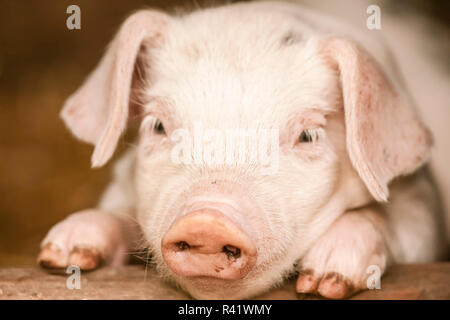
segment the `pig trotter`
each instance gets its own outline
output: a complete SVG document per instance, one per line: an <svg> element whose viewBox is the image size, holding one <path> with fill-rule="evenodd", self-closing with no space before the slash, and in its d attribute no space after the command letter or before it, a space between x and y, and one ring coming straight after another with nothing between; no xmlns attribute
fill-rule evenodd
<svg viewBox="0 0 450 320"><path fill-rule="evenodd" d="M297 280L296 289L299 293L317 294L329 299L342 299L347 298L361 290L367 289L367 280L369 275L367 271L369 266L378 266L381 276L385 269L388 261L388 252L381 232L383 225L376 212L370 209L362 209L350 213L346 213L337 220L326 233L322 235L319 239L301 260L299 266L299 275Z"/></svg>
<svg viewBox="0 0 450 320"><path fill-rule="evenodd" d="M92 270L100 267L103 263L111 265L119 265L125 263L126 259L127 241L124 231L123 221L109 213L102 212L98 210L86 210L70 216L66 219L56 225L51 229L42 243L42 249L36 260L41 267L49 269L60 269L65 268L70 265L76 265L82 270Z"/></svg>

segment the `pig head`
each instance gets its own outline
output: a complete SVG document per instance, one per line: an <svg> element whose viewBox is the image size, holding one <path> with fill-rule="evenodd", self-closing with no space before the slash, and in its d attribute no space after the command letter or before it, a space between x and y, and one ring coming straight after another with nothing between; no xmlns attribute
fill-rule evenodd
<svg viewBox="0 0 450 320"><path fill-rule="evenodd" d="M113 202L129 193L133 196L127 200L143 234L142 244L150 250L157 270L163 278L176 282L196 298L243 298L255 295L277 284L294 271L295 267L332 225L349 211L389 199L389 184L394 178L412 173L425 162L431 142L429 134L403 94L397 90L368 52L348 37L324 33L284 10L270 10L264 5L241 4L203 10L175 17L153 10L138 11L125 21L97 67L82 86L67 100L61 116L75 136L96 146L91 160L93 168L102 166L111 158L131 116L141 119L138 143L126 156L133 164L127 175L127 191L108 194L105 201ZM264 154L273 162L250 161L224 160L230 150L225 148L226 134L235 130L268 137ZM198 127L207 133L200 140L193 137ZM267 132L276 133L274 141ZM243 154L251 154L248 145Z"/></svg>

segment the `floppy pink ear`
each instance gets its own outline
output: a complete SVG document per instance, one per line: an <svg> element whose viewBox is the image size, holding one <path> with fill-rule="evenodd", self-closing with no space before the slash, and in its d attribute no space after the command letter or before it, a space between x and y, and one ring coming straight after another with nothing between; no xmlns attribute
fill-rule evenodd
<svg viewBox="0 0 450 320"><path fill-rule="evenodd" d="M339 71L344 106L347 148L351 162L373 196L378 201L386 201L389 195L388 184L395 177L411 173L423 164L427 159L432 142L431 134L420 120L412 105L394 88L375 61L367 52L348 40L337 38L324 39L321 45L321 49L327 60Z"/></svg>
<svg viewBox="0 0 450 320"><path fill-rule="evenodd" d="M124 22L99 64L80 88L68 98L62 110L61 115L66 124L79 139L94 144L95 148L91 161L93 167L99 167L106 163L113 154L119 139L126 127L129 110L131 89L136 62L141 48L155 45L160 39L169 17L160 11L146 10L133 14Z"/></svg>

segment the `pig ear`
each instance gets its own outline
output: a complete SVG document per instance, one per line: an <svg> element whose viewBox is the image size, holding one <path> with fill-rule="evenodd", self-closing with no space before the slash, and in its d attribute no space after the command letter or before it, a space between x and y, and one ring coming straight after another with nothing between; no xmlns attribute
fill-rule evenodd
<svg viewBox="0 0 450 320"><path fill-rule="evenodd" d="M344 106L346 133L346 144L351 162L373 196L378 201L386 201L389 195L388 184L395 177L413 172L427 160L432 142L431 135L420 120L412 105L394 88L375 61L367 52L348 40L336 38L325 39L321 44L321 49L328 61L339 72Z"/></svg>
<svg viewBox="0 0 450 320"><path fill-rule="evenodd" d="M127 124L133 75L139 54L144 48L156 45L161 39L163 31L169 18L166 14L151 10L145 10L133 14L124 22L99 64L79 89L67 99L60 115L75 136L84 141L94 144L95 148L91 159L92 167L98 167L104 165L113 154L119 139Z"/></svg>

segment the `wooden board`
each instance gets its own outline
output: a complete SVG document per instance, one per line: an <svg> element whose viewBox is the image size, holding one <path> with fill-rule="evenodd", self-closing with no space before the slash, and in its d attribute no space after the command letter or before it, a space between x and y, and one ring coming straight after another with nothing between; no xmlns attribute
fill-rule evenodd
<svg viewBox="0 0 450 320"><path fill-rule="evenodd" d="M161 281L152 268L145 270L144 266L138 265L132 265L119 268L102 268L98 270L81 274L81 289L67 289L66 282L69 276L63 272L53 273L37 268L6 268L0 269L0 299L138 299L189 299L188 295L180 290ZM368 290L357 294L351 299L450 299L450 262L420 265L401 265L393 266L386 275L381 279L381 290ZM293 278L280 287L258 297L256 299L317 299L317 297L295 293L295 279Z"/></svg>

